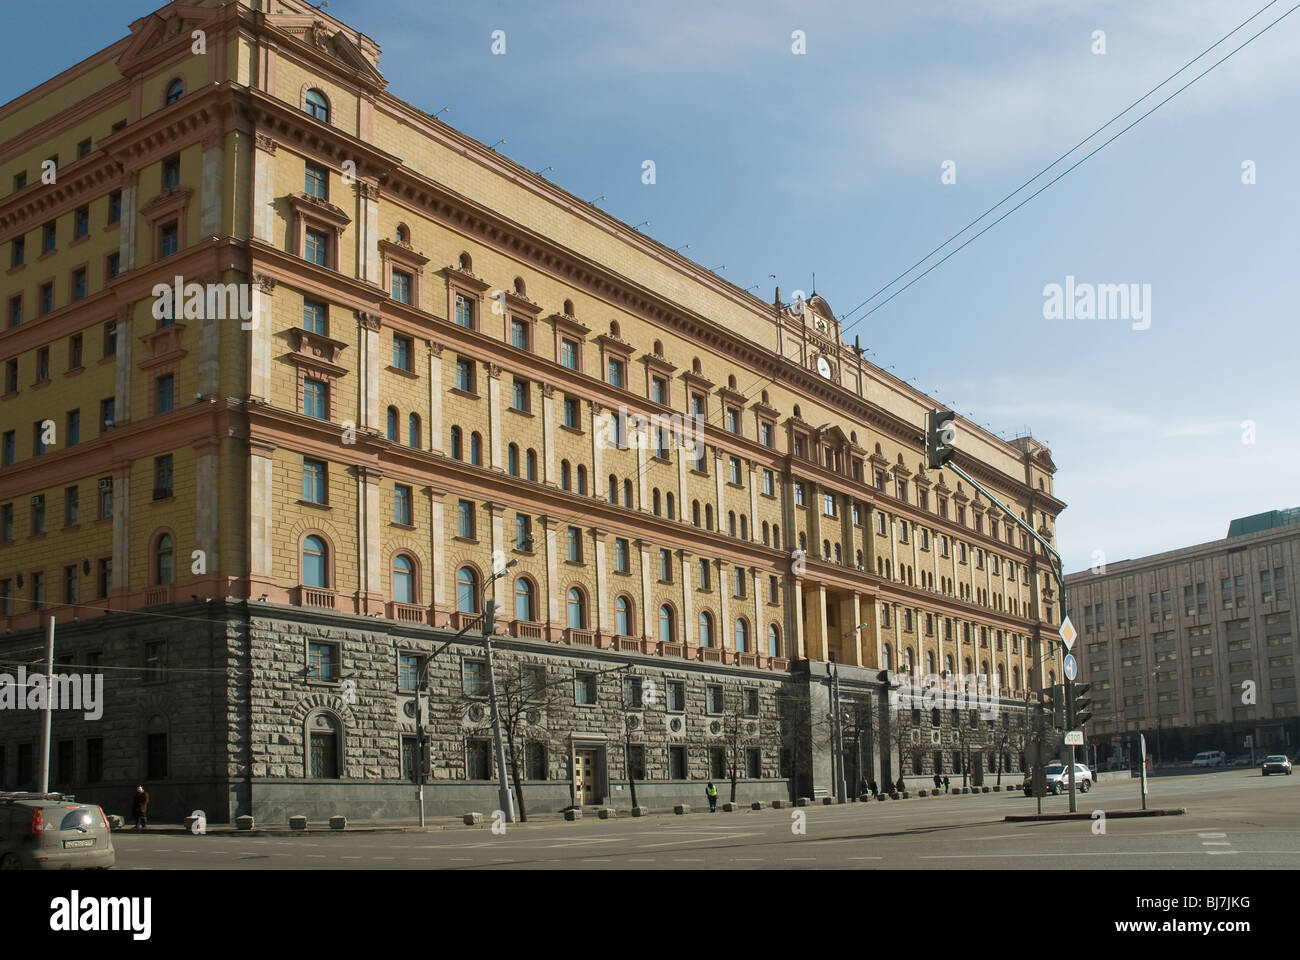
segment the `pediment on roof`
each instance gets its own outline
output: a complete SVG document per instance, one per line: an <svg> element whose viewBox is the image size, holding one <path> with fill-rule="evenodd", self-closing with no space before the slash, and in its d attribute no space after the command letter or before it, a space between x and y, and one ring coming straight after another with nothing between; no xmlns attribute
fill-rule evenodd
<svg viewBox="0 0 1300 960"><path fill-rule="evenodd" d="M217 16L216 11L199 5L172 6L163 13L153 13L136 21L131 25L132 39L117 61L119 71L126 77L138 72L146 66L152 66L160 52L168 51L173 47L178 48L192 46L194 42L193 31L201 28Z"/></svg>

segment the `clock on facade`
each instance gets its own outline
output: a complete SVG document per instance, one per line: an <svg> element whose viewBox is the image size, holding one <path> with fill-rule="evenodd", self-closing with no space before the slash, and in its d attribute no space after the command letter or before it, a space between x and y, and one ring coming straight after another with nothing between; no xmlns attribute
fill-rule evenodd
<svg viewBox="0 0 1300 960"><path fill-rule="evenodd" d="M824 378L830 379L832 370L830 363L825 356L817 356L816 365L819 374Z"/></svg>
<svg viewBox="0 0 1300 960"><path fill-rule="evenodd" d="M820 317L814 317L814 325L821 333L827 333L829 329L827 321Z"/></svg>

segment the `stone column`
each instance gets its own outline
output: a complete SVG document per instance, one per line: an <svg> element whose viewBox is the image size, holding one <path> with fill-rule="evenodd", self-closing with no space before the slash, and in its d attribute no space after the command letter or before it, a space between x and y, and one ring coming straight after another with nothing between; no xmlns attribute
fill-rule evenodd
<svg viewBox="0 0 1300 960"><path fill-rule="evenodd" d="M502 469L501 388L502 366L490 362L487 366L489 375L489 421L490 467L496 470Z"/></svg>
<svg viewBox="0 0 1300 960"><path fill-rule="evenodd" d="M860 666L864 664L862 646L862 631L859 625L863 623L860 592L854 591L852 595L853 615L853 623L854 629L850 653L852 657L851 663Z"/></svg>
<svg viewBox="0 0 1300 960"><path fill-rule="evenodd" d="M786 587L791 602L787 602L786 609L791 612L787 622L793 623L794 649L796 659L807 659L807 646L803 624L803 585L801 577L792 576L787 580ZM787 634L791 633L791 629L787 629Z"/></svg>
<svg viewBox="0 0 1300 960"><path fill-rule="evenodd" d="M767 649L767 631L765 619L763 614L764 604L763 595L761 591L761 575L757 567L751 567L750 571L753 593L753 652L768 656L772 653Z"/></svg>
<svg viewBox="0 0 1300 960"><path fill-rule="evenodd" d="M272 396L271 369L271 358L273 335L273 294L278 282L274 277L264 274L256 274L254 278L256 282L252 289L252 308L253 316L248 333L249 339L249 398L256 400L270 400ZM296 409L297 396L292 401Z"/></svg>
<svg viewBox="0 0 1300 960"><path fill-rule="evenodd" d="M359 570L357 598L357 613L368 614L383 609L383 571L381 555L381 492L382 472L370 467L358 466L356 470L358 507L358 558Z"/></svg>
<svg viewBox="0 0 1300 960"><path fill-rule="evenodd" d="M724 487L725 481L723 471L723 459L720 451L715 446L714 455L714 473L716 492L716 509L717 531L726 532L726 512Z"/></svg>
<svg viewBox="0 0 1300 960"><path fill-rule="evenodd" d="M274 244L274 228L275 218L274 201L274 159L278 146L275 140L268 135L258 133L254 138L253 238Z"/></svg>
<svg viewBox="0 0 1300 960"><path fill-rule="evenodd" d="M447 588L449 569L443 559L446 555L445 502L446 490L431 485L428 489L431 511L431 549L432 569L430 575L434 613L433 625L443 625L449 610Z"/></svg>
<svg viewBox="0 0 1300 960"><path fill-rule="evenodd" d="M130 587L130 553L131 461L116 461L112 468L113 495L112 570L111 592L115 595L128 594Z"/></svg>
<svg viewBox="0 0 1300 960"><path fill-rule="evenodd" d="M136 268L136 238L138 219L138 170L129 170L124 173L121 195L121 215L119 229L119 265L121 273L125 273Z"/></svg>
<svg viewBox="0 0 1300 960"><path fill-rule="evenodd" d="M591 619L597 626L602 639L611 636L613 631L611 623L609 591L607 576L607 563L606 550L607 531L599 527L593 527L590 532L595 542L596 580L596 616Z"/></svg>
<svg viewBox="0 0 1300 960"><path fill-rule="evenodd" d="M553 634L554 626L560 622L559 611L558 563L557 550L557 533L558 519L542 515L538 520L544 531L543 537L545 546L547 572L546 599L548 619L548 639L557 639Z"/></svg>
<svg viewBox="0 0 1300 960"><path fill-rule="evenodd" d="M433 341L426 341L429 351L429 362L428 366L429 376L429 451L434 452L443 452L442 361L443 344Z"/></svg>
<svg viewBox="0 0 1300 960"><path fill-rule="evenodd" d="M653 595L651 589L651 571L649 555L650 547L646 540L638 539L633 542L639 551L641 568L641 607L643 614L643 630L645 639L657 640L658 636L655 627L655 618L657 614L657 605L653 601Z"/></svg>
<svg viewBox="0 0 1300 960"><path fill-rule="evenodd" d="M722 560L716 561L718 574L717 581L720 602L719 647L724 653L724 662L726 662L726 651L734 652L734 640L731 636L733 627L730 611L730 601L731 586L730 577L731 571L728 564Z"/></svg>
<svg viewBox="0 0 1300 960"><path fill-rule="evenodd" d="M357 225L357 277L368 283L379 285L381 276L378 242L380 238L379 215L379 203L380 191L377 185L367 182L357 181L357 193L360 207ZM414 304L418 310L422 304Z"/></svg>
<svg viewBox="0 0 1300 960"><path fill-rule="evenodd" d="M116 354L114 364L114 427L120 427L131 423L131 407L134 342L132 317L134 306L129 304L120 306L116 318ZM106 426L101 424L101 430Z"/></svg>
<svg viewBox="0 0 1300 960"><path fill-rule="evenodd" d="M594 495L605 488L607 481L603 474L603 447L613 436L608 419L617 416L617 412L605 410L601 404L592 402L591 406L592 412L592 428L591 432L592 448L592 472L588 494Z"/></svg>
<svg viewBox="0 0 1300 960"><path fill-rule="evenodd" d="M892 575L891 579L897 579L900 575L898 560L897 518L890 514L888 525L890 548Z"/></svg>
<svg viewBox="0 0 1300 960"><path fill-rule="evenodd" d="M223 235L223 215L224 136L219 132L215 131L202 138L202 154L199 235L200 239Z"/></svg>
<svg viewBox="0 0 1300 960"><path fill-rule="evenodd" d="M542 453L543 467L543 480L548 484L552 485L556 483L556 459L554 397L555 388L552 384L543 383L541 387L543 398L543 449Z"/></svg>
<svg viewBox="0 0 1300 960"><path fill-rule="evenodd" d="M202 576L210 583L217 577L220 569L219 556L219 523L221 515L220 484L220 440L214 436L194 442L195 462L195 543L198 550L202 551L206 573ZM178 565L186 560L184 551L178 551L177 557ZM225 596L225 590L209 596Z"/></svg>
<svg viewBox="0 0 1300 960"><path fill-rule="evenodd" d="M696 624L693 609L693 586L692 555L684 550L678 550L682 583L682 618L680 634L678 638L681 643L698 643L698 628ZM697 631L692 635L691 630ZM690 639L694 635L694 642Z"/></svg>
<svg viewBox="0 0 1300 960"><path fill-rule="evenodd" d="M748 486L750 497L749 533L748 538L750 542L759 542L758 528L760 524L758 516L758 486L756 480L756 466L752 460L747 460Z"/></svg>
<svg viewBox="0 0 1300 960"><path fill-rule="evenodd" d="M249 587L250 599L255 599L276 583L273 559L273 509L275 488L273 471L276 443L254 439L249 442L250 483L249 488ZM290 574L291 579L297 579L297 570Z"/></svg>
<svg viewBox="0 0 1300 960"><path fill-rule="evenodd" d="M648 475L647 453L644 444L639 444L636 449L637 467L637 479L639 502L637 506L644 510L650 501L647 493Z"/></svg>
<svg viewBox="0 0 1300 960"><path fill-rule="evenodd" d="M359 424L362 429L382 430L386 428L379 414L380 401L379 392L381 348L380 339L381 317L377 314L358 312L359 329L358 333L359 349L358 365L359 385Z"/></svg>

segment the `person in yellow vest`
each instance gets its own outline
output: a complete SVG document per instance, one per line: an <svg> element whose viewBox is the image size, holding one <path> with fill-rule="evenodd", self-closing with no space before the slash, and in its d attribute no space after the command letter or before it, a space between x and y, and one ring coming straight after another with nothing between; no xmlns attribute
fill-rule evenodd
<svg viewBox="0 0 1300 960"><path fill-rule="evenodd" d="M706 788L706 794L708 798L711 813L716 812L718 791L712 781L708 781Z"/></svg>

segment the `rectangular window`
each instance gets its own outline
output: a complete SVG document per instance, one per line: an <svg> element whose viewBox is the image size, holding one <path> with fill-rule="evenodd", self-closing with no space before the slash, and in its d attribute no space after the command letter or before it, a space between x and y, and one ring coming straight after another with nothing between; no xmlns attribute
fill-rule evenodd
<svg viewBox="0 0 1300 960"><path fill-rule="evenodd" d="M630 572L630 559L629 544L628 540L621 538L615 538L615 571L621 573L626 573Z"/></svg>
<svg viewBox="0 0 1300 960"><path fill-rule="evenodd" d="M174 407L174 375L169 374L156 378L156 412L161 414L172 411Z"/></svg>
<svg viewBox="0 0 1300 960"><path fill-rule="evenodd" d="M457 361L457 389L467 393L474 393L474 366L473 361L465 358L459 358Z"/></svg>
<svg viewBox="0 0 1300 960"><path fill-rule="evenodd" d="M16 454L15 431L11 430L5 432L0 443L0 466L8 466L14 464Z"/></svg>
<svg viewBox="0 0 1300 960"><path fill-rule="evenodd" d="M836 499L834 494L823 494L823 511L826 516L832 517L836 516ZM907 542L904 536L903 541Z"/></svg>
<svg viewBox="0 0 1300 960"><path fill-rule="evenodd" d="M803 483L799 482L795 482L794 487L794 500L796 506L805 506L805 489Z"/></svg>
<svg viewBox="0 0 1300 960"><path fill-rule="evenodd" d="M65 604L76 604L78 601L78 573L76 565L70 565L63 568L63 595L62 599Z"/></svg>
<svg viewBox="0 0 1300 960"><path fill-rule="evenodd" d="M153 499L157 500L170 498L173 494L173 459L171 453L154 458L154 482Z"/></svg>
<svg viewBox="0 0 1300 960"><path fill-rule="evenodd" d="M468 780L491 780L495 776L492 763L491 741L487 739L472 739L467 741L467 755L466 774Z"/></svg>
<svg viewBox="0 0 1300 960"><path fill-rule="evenodd" d="M162 682L165 678L163 670L165 662L165 641L149 641L144 644L144 669L142 677L143 682Z"/></svg>
<svg viewBox="0 0 1300 960"><path fill-rule="evenodd" d="M670 550L662 549L659 552L659 578L661 582L672 583L672 562Z"/></svg>
<svg viewBox="0 0 1300 960"><path fill-rule="evenodd" d="M79 487L75 486L65 488L65 526L71 527L79 525Z"/></svg>
<svg viewBox="0 0 1300 960"><path fill-rule="evenodd" d="M455 301L454 322L461 327L468 329L474 329L474 302L463 296L456 294Z"/></svg>
<svg viewBox="0 0 1300 960"><path fill-rule="evenodd" d="M394 523L407 526L412 525L412 487L395 483L394 492Z"/></svg>
<svg viewBox="0 0 1300 960"><path fill-rule="evenodd" d="M51 221L44 224L42 228L42 254L48 253L56 249L57 245L57 225L55 221Z"/></svg>
<svg viewBox="0 0 1300 960"><path fill-rule="evenodd" d="M14 533L14 506L11 502L0 506L0 542L12 542Z"/></svg>
<svg viewBox="0 0 1300 960"><path fill-rule="evenodd" d="M103 477L98 479L97 488L97 520L111 519L113 512L113 482L111 477Z"/></svg>
<svg viewBox="0 0 1300 960"><path fill-rule="evenodd" d="M727 408L725 412L725 429L732 434L740 434L740 415L739 411L733 408Z"/></svg>
<svg viewBox="0 0 1300 960"><path fill-rule="evenodd" d="M27 184L27 174L25 170L14 174L13 179L13 192L17 192L25 188Z"/></svg>
<svg viewBox="0 0 1300 960"><path fill-rule="evenodd" d="M112 563L111 558L103 558L98 561L97 578L98 598L103 599L108 597L112 588Z"/></svg>
<svg viewBox="0 0 1300 960"><path fill-rule="evenodd" d="M101 401L101 408L100 419L102 430L105 431L112 429L115 424L115 398L110 397Z"/></svg>
<svg viewBox="0 0 1300 960"><path fill-rule="evenodd" d="M38 456L43 455L46 451L44 421L36 421L33 425L33 455Z"/></svg>
<svg viewBox="0 0 1300 960"><path fill-rule="evenodd" d="M307 662L307 679L326 682L335 682L338 678L338 653L336 644L321 642L308 642Z"/></svg>
<svg viewBox="0 0 1300 960"><path fill-rule="evenodd" d="M667 712L684 712L686 708L686 700L685 681L671 680L667 682Z"/></svg>
<svg viewBox="0 0 1300 960"><path fill-rule="evenodd" d="M708 685L706 688L706 713L713 715L717 715L723 713L723 687L720 685Z"/></svg>
<svg viewBox="0 0 1300 960"><path fill-rule="evenodd" d="M623 707L630 709L641 709L643 705L642 677L625 677L623 685Z"/></svg>
<svg viewBox="0 0 1300 960"><path fill-rule="evenodd" d="M514 347L521 350L528 350L528 324L522 320L511 319L511 342Z"/></svg>
<svg viewBox="0 0 1300 960"><path fill-rule="evenodd" d="M107 357L116 355L117 336L115 321L108 321L103 326L103 356Z"/></svg>
<svg viewBox="0 0 1300 960"><path fill-rule="evenodd" d="M775 476L773 471L765 468L763 471L762 492L766 495L775 496Z"/></svg>
<svg viewBox="0 0 1300 960"><path fill-rule="evenodd" d="M74 239L80 239L89 235L89 226L90 218L88 205L83 205L75 210L73 215L74 227Z"/></svg>
<svg viewBox="0 0 1300 960"><path fill-rule="evenodd" d="M560 347L560 362L562 366L572 370L579 370L579 351L577 342L570 339L562 339Z"/></svg>
<svg viewBox="0 0 1300 960"><path fill-rule="evenodd" d="M4 394L9 395L17 393L19 388L19 382L18 363L17 359L6 360L4 386Z"/></svg>
<svg viewBox="0 0 1300 960"><path fill-rule="evenodd" d="M707 590L711 589L711 561L702 557L698 562L698 572L697 587L701 590Z"/></svg>
<svg viewBox="0 0 1300 960"><path fill-rule="evenodd" d="M622 360L610 358L608 362L608 383L613 386L620 388L624 386L624 364Z"/></svg>
<svg viewBox="0 0 1300 960"><path fill-rule="evenodd" d="M595 674L587 672L577 672L575 676L575 703L581 705L593 705L597 703L597 690Z"/></svg>
<svg viewBox="0 0 1300 960"><path fill-rule="evenodd" d="M393 339L393 358L392 365L401 371L411 372L413 367L413 343L411 339L406 337L394 334Z"/></svg>
<svg viewBox="0 0 1300 960"><path fill-rule="evenodd" d="M48 314L54 310L54 286L53 282L48 282L41 285L38 289L38 308L41 315Z"/></svg>
<svg viewBox="0 0 1300 960"><path fill-rule="evenodd" d="M686 780L688 775L687 756L687 748L683 746L669 746L669 778L673 780Z"/></svg>
<svg viewBox="0 0 1300 960"><path fill-rule="evenodd" d="M161 184L164 191L178 187L180 183L181 166L179 154L164 159L162 166L162 175Z"/></svg>
<svg viewBox="0 0 1300 960"><path fill-rule="evenodd" d="M517 377L513 378L512 403L512 408L517 411L524 412L529 412L530 408L530 384L527 380Z"/></svg>
<svg viewBox="0 0 1300 960"><path fill-rule="evenodd" d="M324 267L328 265L329 238L324 232L308 228L305 232L303 257L307 262Z"/></svg>
<svg viewBox="0 0 1300 960"><path fill-rule="evenodd" d="M582 563L582 542L580 529L576 527L571 526L567 528L567 557L569 562L574 563Z"/></svg>
<svg viewBox="0 0 1300 960"><path fill-rule="evenodd" d="M302 325L304 330L323 336L327 335L327 309L326 304L314 300L304 299Z"/></svg>
<svg viewBox="0 0 1300 960"><path fill-rule="evenodd" d="M44 609L46 597L44 572L33 572L30 579L31 587L31 608L35 610L40 610Z"/></svg>
<svg viewBox="0 0 1300 960"><path fill-rule="evenodd" d="M304 459L303 464L302 489L302 499L307 502L323 505L327 503L327 468L325 462L316 460Z"/></svg>
<svg viewBox="0 0 1300 960"><path fill-rule="evenodd" d="M121 218L121 209L122 195L120 189L110 193L108 199L108 216L107 223L111 225L120 222Z"/></svg>
<svg viewBox="0 0 1300 960"><path fill-rule="evenodd" d="M662 405L667 405L667 383L665 379L661 377L655 376L651 378L651 399L655 402Z"/></svg>
<svg viewBox="0 0 1300 960"><path fill-rule="evenodd" d="M49 347L43 347L37 350L36 359L36 383L43 383L50 380L50 358Z"/></svg>
<svg viewBox="0 0 1300 960"><path fill-rule="evenodd" d="M489 695L489 687L486 661L474 660L467 660L462 662L462 688L465 696L472 697L485 697Z"/></svg>
<svg viewBox="0 0 1300 960"><path fill-rule="evenodd" d="M9 300L8 325L10 328L20 326L22 322L22 312L23 302L21 294L13 297Z"/></svg>
<svg viewBox="0 0 1300 960"><path fill-rule="evenodd" d="M774 445L773 426L769 423L765 422L760 425L760 442L765 446L770 448Z"/></svg>
<svg viewBox="0 0 1300 960"><path fill-rule="evenodd" d="M85 298L87 293L87 272L85 268L78 268L72 272L71 285L71 298L74 302L79 301Z"/></svg>
<svg viewBox="0 0 1300 960"><path fill-rule="evenodd" d="M393 269L392 274L392 298L398 302L408 305L412 303L412 275L404 271Z"/></svg>
<svg viewBox="0 0 1300 960"><path fill-rule="evenodd" d="M328 385L323 381L312 379L305 379L303 386L303 414L319 419L328 419Z"/></svg>
<svg viewBox="0 0 1300 960"><path fill-rule="evenodd" d="M735 457L729 458L729 481L733 484L738 485L742 485L741 461Z"/></svg>
<svg viewBox="0 0 1300 960"><path fill-rule="evenodd" d="M305 181L304 192L311 197L321 199L328 199L328 187L329 183L328 170L322 166L308 162L305 166Z"/></svg>
<svg viewBox="0 0 1300 960"><path fill-rule="evenodd" d="M528 515L521 513L516 513L515 548L522 551L532 550L531 519Z"/></svg>
<svg viewBox="0 0 1300 960"><path fill-rule="evenodd" d="M22 235L14 239L11 244L11 267L17 267L23 265L25 261L25 239Z"/></svg>
<svg viewBox="0 0 1300 960"><path fill-rule="evenodd" d="M83 363L83 338L81 334L75 334L69 339L68 360L68 370L76 370L81 368Z"/></svg>
<svg viewBox="0 0 1300 960"><path fill-rule="evenodd" d="M475 506L471 501L459 500L457 513L458 519L458 536L469 541L476 539L475 530Z"/></svg>
<svg viewBox="0 0 1300 960"><path fill-rule="evenodd" d="M564 426L574 429L580 429L579 401L575 398L566 397L563 402L563 419Z"/></svg>
<svg viewBox="0 0 1300 960"><path fill-rule="evenodd" d="M86 740L86 782L95 783L102 781L104 776L103 755L103 738L91 738Z"/></svg>

